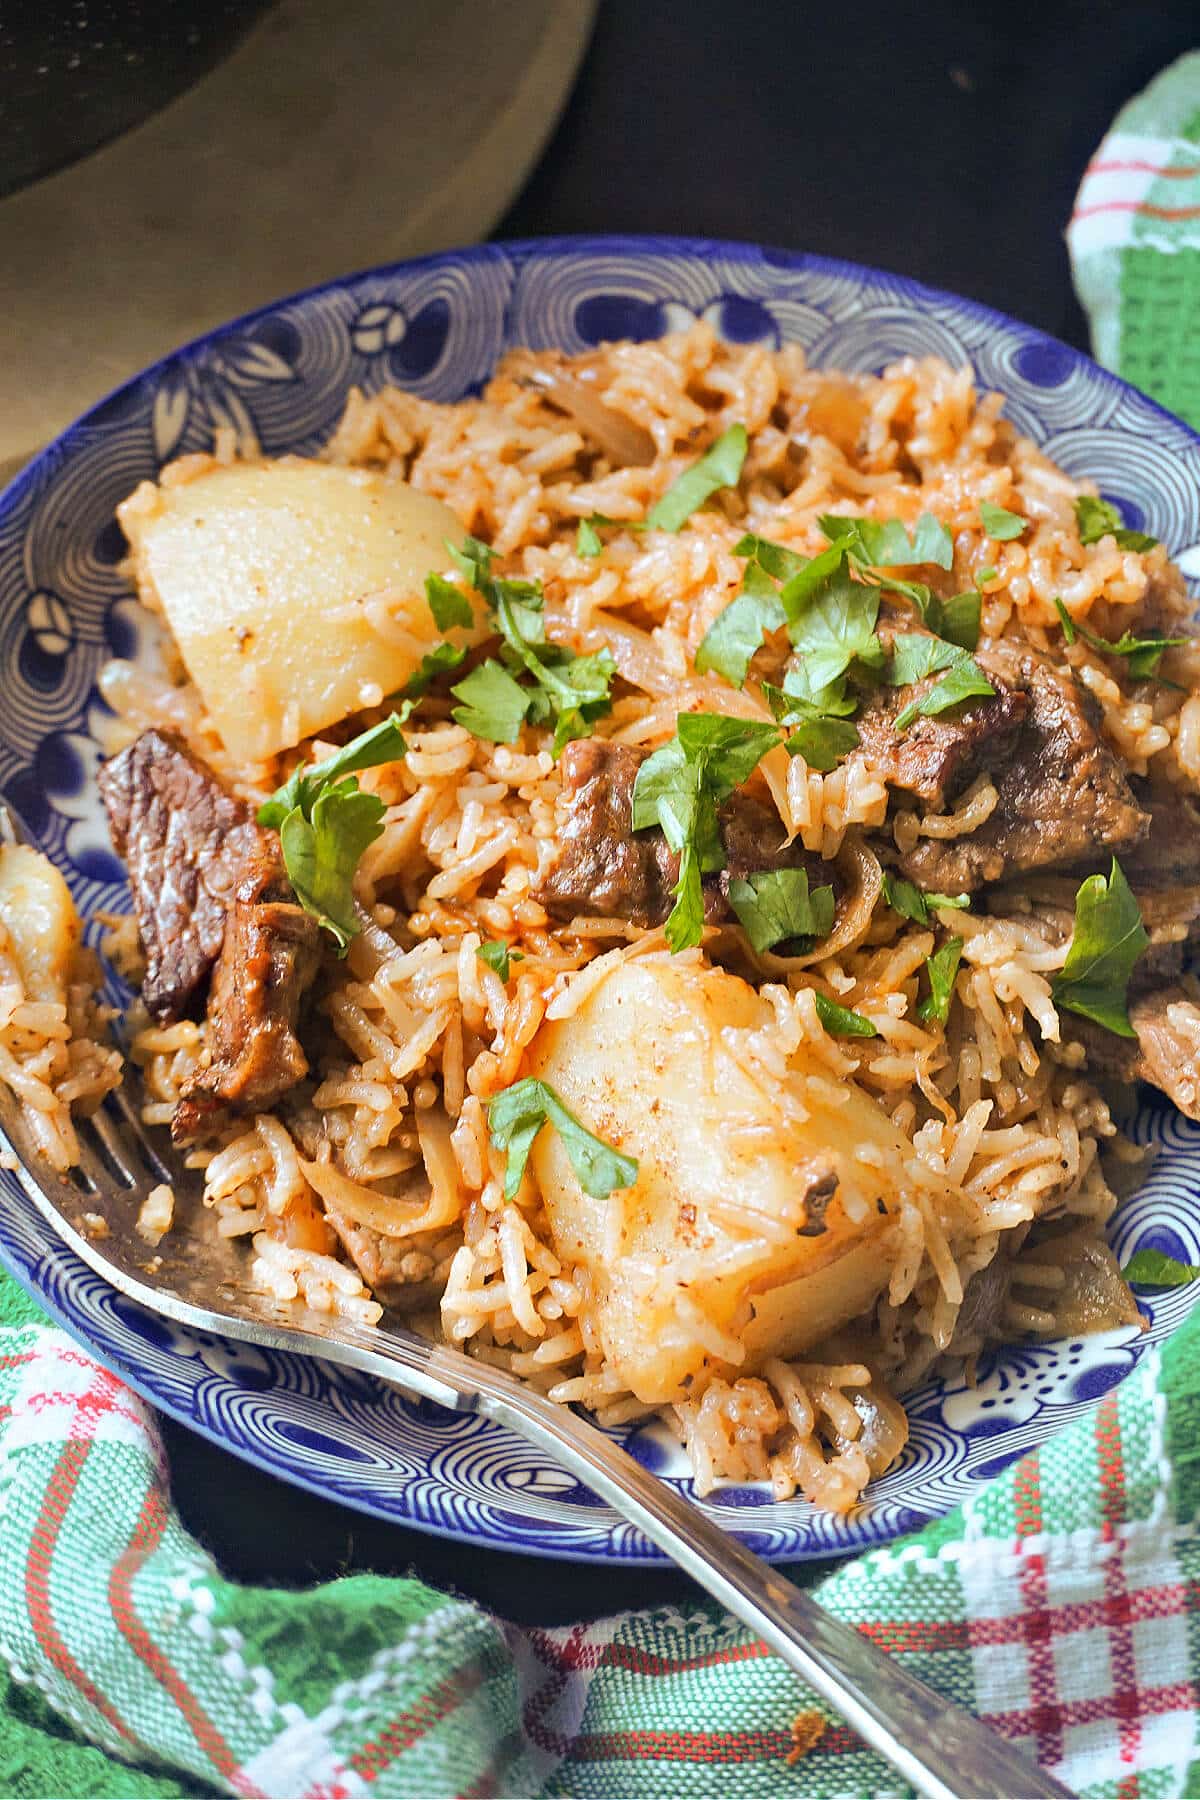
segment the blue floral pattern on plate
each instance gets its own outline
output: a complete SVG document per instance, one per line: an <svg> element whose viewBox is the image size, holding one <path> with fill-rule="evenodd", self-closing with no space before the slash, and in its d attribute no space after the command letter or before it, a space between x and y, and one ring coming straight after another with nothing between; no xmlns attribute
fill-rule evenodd
<svg viewBox="0 0 1200 1800"><path fill-rule="evenodd" d="M1073 475L1090 478L1200 576L1200 440L1181 423L1070 348L975 304L878 271L748 245L669 239L583 239L482 247L361 274L280 302L189 345L112 394L38 457L0 499L0 786L68 880L84 913L129 904L96 801L98 669L109 656L137 653L138 620L119 570L123 542L112 517L116 503L171 456L206 447L220 426L270 454L315 451L334 429L349 388L398 383L432 400L452 401L478 389L509 346L582 350L609 337L650 338L702 318L733 343L802 343L813 365L869 371L908 354L972 363L981 384L1004 392L1009 417ZM653 1561L659 1554L578 1484L493 1425L408 1401L355 1371L182 1331L115 1294L32 1217L12 1177L0 1171L0 1258L56 1318L157 1406L274 1474L379 1517L512 1549L574 1559ZM749 1486L722 1488L704 1503L726 1527L774 1560L829 1556L881 1543L947 1510L1122 1379L1200 1300L1199 1285L1142 1296L1150 1328L1006 1351L986 1360L976 1384L930 1385L909 1400L912 1434L901 1461L845 1520ZM1146 1184L1116 1214L1112 1238L1121 1258L1150 1245L1200 1263L1200 1129L1168 1111L1145 1109L1135 1133L1160 1151ZM657 1426L624 1433L634 1455L673 1482L687 1482L679 1450Z"/></svg>

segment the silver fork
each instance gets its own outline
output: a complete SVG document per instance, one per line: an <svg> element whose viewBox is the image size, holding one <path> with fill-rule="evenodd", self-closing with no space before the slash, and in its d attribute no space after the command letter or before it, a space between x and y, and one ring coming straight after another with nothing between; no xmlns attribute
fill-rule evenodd
<svg viewBox="0 0 1200 1800"><path fill-rule="evenodd" d="M285 1309L246 1286L245 1252L218 1235L214 1214L202 1205L202 1179L159 1148L141 1122L138 1077L130 1070L123 1088L110 1095L90 1119L77 1120L81 1161L69 1175L58 1176L30 1141L19 1103L0 1082L0 1135L17 1155L23 1191L64 1243L101 1276L146 1308L195 1329L354 1366L413 1395L461 1412L477 1412L517 1433L597 1493L765 1642L906 1779L934 1799L1069 1796L1070 1792L964 1710L939 1696L721 1529L702 1509L639 1465L624 1449L573 1410L549 1401L508 1374L446 1347L431 1344L396 1322L369 1328L298 1306ZM157 1183L170 1182L176 1197L173 1229L154 1250L136 1229L140 1206Z"/></svg>

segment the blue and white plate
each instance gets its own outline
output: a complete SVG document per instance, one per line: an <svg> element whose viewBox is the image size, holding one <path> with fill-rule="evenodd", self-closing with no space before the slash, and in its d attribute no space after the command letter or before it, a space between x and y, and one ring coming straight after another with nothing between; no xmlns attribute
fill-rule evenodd
<svg viewBox="0 0 1200 1800"><path fill-rule="evenodd" d="M208 447L217 425L254 435L268 454L317 451L336 425L348 388L398 383L436 402L475 392L511 345L582 350L607 338L651 338L702 317L735 343L800 341L814 365L875 372L902 355L938 354L1005 395L1009 416L1071 474L1091 478L1200 577L1200 437L1074 350L985 308L891 275L806 255L710 241L600 239L485 246L357 275L281 302L200 339L116 391L41 454L0 499L0 787L67 878L83 913L129 904L95 797L99 665L137 649L136 613L117 568L124 549L113 508L172 456ZM355 1372L174 1329L110 1290L32 1215L12 1177L0 1172L0 1259L64 1325L154 1404L269 1472L380 1517L505 1548L583 1560L653 1561L658 1553L571 1479L492 1425L409 1402ZM724 1488L705 1504L723 1524L772 1560L828 1556L883 1542L946 1511L1125 1377L1200 1299L1200 1286L1141 1297L1151 1328L1007 1351L988 1361L975 1388L929 1386L909 1403L913 1435L902 1459L847 1519L835 1519L751 1487ZM1120 1258L1145 1245L1200 1263L1200 1130L1169 1111L1145 1110L1137 1134L1162 1146L1150 1179L1118 1212L1112 1235ZM626 1432L632 1451L675 1482L685 1480L678 1453L653 1429Z"/></svg>

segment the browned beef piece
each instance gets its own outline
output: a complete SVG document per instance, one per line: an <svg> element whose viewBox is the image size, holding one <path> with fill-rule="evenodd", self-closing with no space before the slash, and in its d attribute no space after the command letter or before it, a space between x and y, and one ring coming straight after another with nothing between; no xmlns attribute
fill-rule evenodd
<svg viewBox="0 0 1200 1800"><path fill-rule="evenodd" d="M141 997L159 1022L173 1021L191 1010L222 948L227 913L247 867L263 859L278 864L278 839L272 851L269 835L257 825L247 804L228 792L211 771L170 734L150 729L99 770L98 783L108 814L115 848L127 865L146 968Z"/></svg>
<svg viewBox="0 0 1200 1800"><path fill-rule="evenodd" d="M1129 1016L1137 1039L1123 1038L1084 1018L1063 1012L1060 1019L1064 1035L1084 1044L1091 1073L1126 1085L1141 1079L1162 1090L1187 1117L1200 1121L1200 1007L1177 985L1148 991L1132 1001Z"/></svg>
<svg viewBox="0 0 1200 1800"><path fill-rule="evenodd" d="M225 1108L238 1112L267 1110L308 1072L308 1062L296 1033L301 1005L317 971L319 926L295 901L289 883L266 859L241 884L227 918L223 947L213 972L207 1007L210 1062L188 1082L171 1124L176 1143L196 1137L215 1113Z"/></svg>
<svg viewBox="0 0 1200 1800"><path fill-rule="evenodd" d="M663 923L672 909L679 864L658 828L632 830L632 794L644 752L595 737L569 743L562 755L564 794L569 803L556 857L535 895L550 912L565 918L581 915L622 918L646 927ZM719 818L727 868L703 879L706 921L713 924L729 917L728 882L768 868L807 868L812 885L838 884L837 872L795 843L789 844L777 813L752 796L739 790L720 809Z"/></svg>
<svg viewBox="0 0 1200 1800"><path fill-rule="evenodd" d="M936 684L936 675L910 688L878 687L855 719L864 756L888 787L912 795L937 812L953 802L981 770L993 771L1006 761L1014 749L1030 708L1027 694L995 677L995 696L974 700L948 714L916 718L903 734L895 730L895 718L905 705Z"/></svg>
<svg viewBox="0 0 1200 1800"><path fill-rule="evenodd" d="M216 775L172 736L150 730L100 771L100 784L118 851L127 859L147 971L142 993L148 1007L162 1022L177 1018L201 998L207 982L208 1064L192 1078L171 1125L176 1142L194 1137L224 1109L265 1110L307 1072L307 1061L295 1032L301 1004L317 969L319 926L297 904L282 864L278 835L259 826L246 804L228 792Z"/></svg>
<svg viewBox="0 0 1200 1800"><path fill-rule="evenodd" d="M1093 869L1104 852L1137 844L1149 830L1149 816L1139 805L1115 757L1102 738L1098 704L1074 678L1030 653L996 650L977 657L988 674L1026 692L1030 708L1007 761L993 773L999 798L991 816L975 831L951 840L924 838L901 861L903 872L924 888L947 892L969 891L1019 872L1088 860Z"/></svg>

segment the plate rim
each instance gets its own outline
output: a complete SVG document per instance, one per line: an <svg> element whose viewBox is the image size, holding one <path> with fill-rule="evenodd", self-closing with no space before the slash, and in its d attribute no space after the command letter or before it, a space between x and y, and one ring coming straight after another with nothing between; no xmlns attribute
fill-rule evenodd
<svg viewBox="0 0 1200 1800"><path fill-rule="evenodd" d="M920 278L845 259L747 240L672 234L593 233L489 241L357 269L282 295L203 331L114 385L51 440L0 491L0 527L10 520L41 485L52 487L62 464L72 458L114 405L157 382L168 370L196 361L206 350L290 308L302 308L369 283L408 278L450 264L460 269L506 261L515 270L535 261L565 261L614 254L653 264L667 259L761 265L768 274L827 277L860 290L878 285L895 304L927 315L945 307L1013 344L1048 346L1064 358L1068 376L1082 367L1090 383L1114 395L1131 395L1148 423L1157 417L1183 437L1179 450L1200 447L1200 431L1081 350L986 303L927 283ZM37 1260L26 1267L17 1251L0 1243L0 1260L22 1287L58 1325L156 1409L267 1475L333 1503L398 1526L511 1554L566 1561L611 1562L632 1566L669 1563L669 1559L647 1542L642 1553L620 1545L584 1546L548 1537L532 1543L503 1538L500 1526L477 1521L470 1526L409 1514L401 1519L378 1512L366 1494L358 1498L336 1492L301 1465L275 1468L250 1437L239 1433L238 1441L156 1393L134 1366L104 1350L61 1308L56 1291L36 1285ZM896 1540L897 1530L867 1519L854 1522L855 1542L771 1550L768 1558L779 1563L840 1559L880 1548ZM908 1505L913 1522L901 1529L906 1533L947 1515ZM753 1512L748 1510L744 1535L754 1536ZM1015 1447L1003 1466L1008 1467L1026 1451ZM1136 441L1137 432L1121 429L1120 435Z"/></svg>

